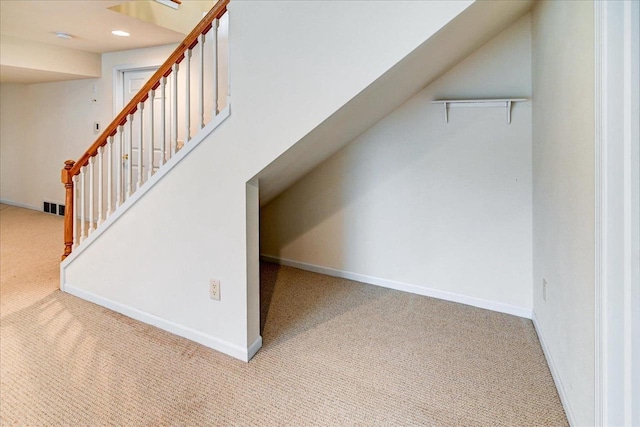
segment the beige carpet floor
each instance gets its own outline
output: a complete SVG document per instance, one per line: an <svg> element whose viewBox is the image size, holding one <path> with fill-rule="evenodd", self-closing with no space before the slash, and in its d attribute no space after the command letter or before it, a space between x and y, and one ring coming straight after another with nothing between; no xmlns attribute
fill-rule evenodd
<svg viewBox="0 0 640 427"><path fill-rule="evenodd" d="M0 206L0 381L0 425L5 426L100 426L212 425L267 426L427 426L501 426L568 425L530 320L269 264L262 265L262 314L264 346L249 364L58 291L62 220L58 217L5 205Z"/></svg>

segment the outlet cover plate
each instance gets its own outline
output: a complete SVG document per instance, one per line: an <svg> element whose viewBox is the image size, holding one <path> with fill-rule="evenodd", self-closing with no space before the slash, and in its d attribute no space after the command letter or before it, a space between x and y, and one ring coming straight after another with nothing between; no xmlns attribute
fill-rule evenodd
<svg viewBox="0 0 640 427"><path fill-rule="evenodd" d="M210 279L210 298L214 300L220 301L220 280L214 279Z"/></svg>

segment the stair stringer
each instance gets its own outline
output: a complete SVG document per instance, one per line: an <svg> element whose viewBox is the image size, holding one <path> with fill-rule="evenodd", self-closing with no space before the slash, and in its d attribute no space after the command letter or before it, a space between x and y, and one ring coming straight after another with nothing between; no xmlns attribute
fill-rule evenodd
<svg viewBox="0 0 640 427"><path fill-rule="evenodd" d="M61 265L61 288L66 291L211 347L243 360L249 360L260 346L257 236L258 182L250 181L257 173L310 132L467 8L474 2L255 2L233 1L229 7L230 26L229 59L233 113L138 200L80 253ZM221 301L209 299L209 279L221 280Z"/></svg>
<svg viewBox="0 0 640 427"><path fill-rule="evenodd" d="M68 257L63 260L62 266L66 266L70 263L92 244L103 233L133 206L177 165L210 134L228 118L230 114L230 99L228 99L226 107L194 136L183 148L178 151L150 178L116 209L105 221L98 225L94 231L81 242ZM61 290L64 290L64 280L61 280Z"/></svg>

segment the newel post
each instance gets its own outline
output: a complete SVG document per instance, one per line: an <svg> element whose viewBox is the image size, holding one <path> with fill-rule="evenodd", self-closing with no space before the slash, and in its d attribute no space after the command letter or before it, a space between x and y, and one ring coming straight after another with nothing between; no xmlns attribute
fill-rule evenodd
<svg viewBox="0 0 640 427"><path fill-rule="evenodd" d="M61 175L61 180L65 187L65 203L64 234L64 243L65 245L64 252L61 258L63 260L71 253L73 242L74 212L74 208L73 204L74 200L73 196L74 192L73 176L70 171L76 162L72 160L67 160Z"/></svg>

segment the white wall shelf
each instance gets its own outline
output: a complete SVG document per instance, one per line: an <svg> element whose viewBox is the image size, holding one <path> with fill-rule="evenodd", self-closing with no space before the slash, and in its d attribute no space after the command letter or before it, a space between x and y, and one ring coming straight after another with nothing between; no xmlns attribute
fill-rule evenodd
<svg viewBox="0 0 640 427"><path fill-rule="evenodd" d="M507 123L511 124L511 111L512 103L519 102L523 102L529 100L526 98L508 98L504 99L467 99L435 100L431 102L434 104L443 104L445 121L448 123L448 109L451 107L503 107L507 109Z"/></svg>

